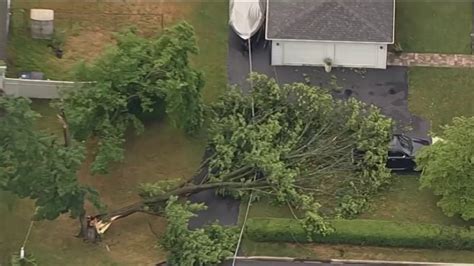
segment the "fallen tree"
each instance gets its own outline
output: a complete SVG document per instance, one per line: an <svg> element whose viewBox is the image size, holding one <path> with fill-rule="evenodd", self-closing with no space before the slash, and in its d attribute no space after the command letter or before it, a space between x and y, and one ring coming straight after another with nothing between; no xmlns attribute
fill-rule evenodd
<svg viewBox="0 0 474 266"><path fill-rule="evenodd" d="M187 235L199 244L205 234L216 233L207 241L218 243L223 239L227 239L218 252L207 251L200 257L189 256L190 261L216 261L211 256L226 256L233 247L231 230L215 225L206 229L190 230L182 225L193 208L182 201L190 195L212 188L221 194L239 198L248 197L252 192L255 199L265 197L289 206L300 214L296 217L308 232L329 233L331 229L323 218L328 215L349 215L359 211L365 199L382 185L390 181L390 175L385 167L391 124L375 107L366 105L354 99L343 101L333 99L328 91L298 83L280 86L273 80L261 75L252 75L253 91L246 95L236 88L231 89L210 108L210 123L208 135L208 155L200 167L202 174L199 178L189 177L185 180L163 181L140 185L141 201L116 210L101 212L97 215L86 216L83 205L85 200L97 195L92 189L81 186L74 174L82 162L83 146L72 138L68 146L52 145L54 157L46 157L32 153L32 157L25 158L28 167L18 162L21 155L43 141L33 128L34 114L27 110L27 105L23 99L4 98L4 108L12 119L3 121L6 129L16 127L17 131L5 130L1 131L3 143L10 143L8 139L26 133L27 139L32 142L15 153L16 145L2 146L4 153L16 155L2 160L2 169L16 166L17 171L5 175L2 170L2 187L25 197L36 199L39 206L46 205L49 212L40 218L54 219L62 213L69 212L81 221L81 236L93 242L114 221L138 212L143 212L167 217L169 227L177 229L167 232L165 248L177 251L173 245L191 248L182 237ZM39 163L48 168L42 168L44 181L36 186L27 186L35 189L23 193L21 184L39 181L25 178L23 171L33 169ZM51 196L35 198L46 183L52 187ZM328 209L327 205L319 200L331 194L331 212L320 212L321 205ZM21 103L21 111L6 108L15 102ZM16 125L18 120L15 115L28 123ZM70 197L63 201L49 200L56 197L63 200L65 195ZM47 177L50 172L56 173L54 180ZM79 157L68 159L69 152ZM63 116L66 132L68 120ZM16 157L16 161L11 164L7 160ZM40 149L41 154L50 154ZM54 164L43 161L54 160ZM64 135L73 136L73 132ZM68 172L59 172L58 168Z"/></svg>
<svg viewBox="0 0 474 266"><path fill-rule="evenodd" d="M366 105L356 100L342 101L333 99L328 91L301 84L292 84L281 87L273 80L261 75L253 75L253 91L247 95L234 88L227 93L212 107L208 143L209 155L200 168L206 173L198 182L192 177L186 180L160 182L142 185L140 194L143 200L122 208L98 215L100 221L123 218L136 212L143 212L162 215L169 197L175 196L183 198L204 190L215 189L219 193L237 197L246 197L252 192L257 197L268 197L282 204L287 204L304 215L308 228L319 231L324 231L326 227L319 211L318 196L329 194L333 194L340 204L347 204L348 195L353 199L364 199L389 180L390 176L385 167L387 144L390 138L391 121L380 114L377 108ZM364 153L354 153L355 149ZM347 210L337 209L343 212Z"/></svg>

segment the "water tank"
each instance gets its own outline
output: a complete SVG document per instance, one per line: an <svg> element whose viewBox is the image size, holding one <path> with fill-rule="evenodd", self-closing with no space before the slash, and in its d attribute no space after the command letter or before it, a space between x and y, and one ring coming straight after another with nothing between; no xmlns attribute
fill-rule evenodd
<svg viewBox="0 0 474 266"><path fill-rule="evenodd" d="M53 37L54 29L54 24L53 26L54 18L54 11L49 9L31 9L30 12L31 34L33 39L50 39Z"/></svg>

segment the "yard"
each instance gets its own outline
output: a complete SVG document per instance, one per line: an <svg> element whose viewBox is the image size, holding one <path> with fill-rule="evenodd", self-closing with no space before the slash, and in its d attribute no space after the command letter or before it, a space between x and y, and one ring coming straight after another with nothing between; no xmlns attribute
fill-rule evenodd
<svg viewBox="0 0 474 266"><path fill-rule="evenodd" d="M431 122L431 127L434 132L439 132L441 126L451 122L452 118L458 116L474 116L474 69L427 68L415 67L409 69L409 108L411 112L424 118Z"/></svg>
<svg viewBox="0 0 474 266"><path fill-rule="evenodd" d="M446 1L430 0L396 0L396 39L401 45L404 52L437 53L456 53L471 54L470 41L472 10L472 2L467 0Z"/></svg>
<svg viewBox="0 0 474 266"><path fill-rule="evenodd" d="M56 59L45 43L31 40L24 29L14 29L9 44L9 74L14 76L19 72L29 70L39 70L45 72L48 78L66 79L71 77L71 71L78 59L92 60L108 45L113 43L113 34L124 25L136 25L146 34L160 33L161 18L150 16L129 15L134 12L164 13L165 25L171 25L175 20L185 19L194 26L197 34L200 54L193 58L193 63L206 74L206 85L203 92L204 100L209 102L216 98L226 87L227 23L227 1L160 2L140 1L118 1L114 3L98 1L92 4L69 0L53 1L17 1L12 2L15 9L13 19L18 19L18 8L38 7L53 8L60 11L56 13L56 26L65 32L65 55L63 59ZM165 259L165 253L158 245L155 233L159 235L164 227L164 220L153 216L136 214L114 224L107 232L102 242L96 246L82 242L74 237L79 227L77 221L64 216L54 221L35 222L26 248L27 252L32 252L40 265L145 265ZM100 193L104 202L112 209L137 200L137 185L141 182L170 178L177 178L192 175L199 164L204 149L205 135L190 139L164 121L147 124L144 134L137 136L130 136L126 144L126 157L123 163L115 165L107 176L92 176L85 170L79 173L80 180L95 187ZM0 215L4 217L0 223L0 264L6 264L11 253L18 251L27 231L34 208L31 201L18 198L8 193L0 192ZM38 127L56 134L61 133L56 118L55 111L48 107L48 101L35 101L32 106L43 115L38 123ZM111 14L107 16L91 13L97 11L96 6L102 12ZM118 13L127 13L127 15L112 15Z"/></svg>
<svg viewBox="0 0 474 266"><path fill-rule="evenodd" d="M8 46L8 76L15 77L23 71L39 71L44 72L46 77L53 80L68 80L73 78L73 71L79 61L90 62L104 51L108 46L113 45L115 33L131 26L136 27L144 36L150 36L158 34L166 27L180 20L186 20L194 26L198 37L200 54L194 58L195 65L205 72L207 84L203 93L205 100L212 100L219 92L226 88L226 70L225 72L227 49L227 1L220 0L210 1L142 1L138 0L116 1L108 1L40 0L12 0L11 30ZM53 39L63 44L64 54L62 59L56 58L52 50L48 46L48 41L31 39L28 26L29 20L28 8L49 8L55 10L55 29L57 33Z"/></svg>
<svg viewBox="0 0 474 266"><path fill-rule="evenodd" d="M386 260L460 262L474 263L474 251L434 250L395 248L360 246L342 245L302 244L274 243L259 243L244 239L243 250L246 256L284 256L314 259L359 259ZM416 176L399 175L388 190L381 192L379 196L372 201L370 209L359 218L427 223L437 223L447 225L470 225L455 216L451 218L444 215L436 205L437 198L429 190L418 190L418 181ZM249 217L291 217L290 211L285 208L276 207L262 202L253 204L249 213ZM243 203L240 209L245 210L247 204ZM241 222L244 217L241 213Z"/></svg>

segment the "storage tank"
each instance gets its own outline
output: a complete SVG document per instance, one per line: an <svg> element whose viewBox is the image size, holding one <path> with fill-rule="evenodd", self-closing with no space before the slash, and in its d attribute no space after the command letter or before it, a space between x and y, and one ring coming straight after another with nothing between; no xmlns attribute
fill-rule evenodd
<svg viewBox="0 0 474 266"><path fill-rule="evenodd" d="M54 11L49 9L31 9L30 12L31 34L32 38L37 39L50 39L53 37L54 29Z"/></svg>

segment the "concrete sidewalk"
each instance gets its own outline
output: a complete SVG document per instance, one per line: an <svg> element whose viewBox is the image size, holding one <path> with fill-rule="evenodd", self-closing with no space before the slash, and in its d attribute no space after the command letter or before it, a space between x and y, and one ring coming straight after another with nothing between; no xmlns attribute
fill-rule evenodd
<svg viewBox="0 0 474 266"><path fill-rule="evenodd" d="M474 55L464 54L448 54L426 53L403 53L400 55L396 55L391 52L388 56L387 65L394 66L412 66L435 67L441 67L464 68L474 68Z"/></svg>

